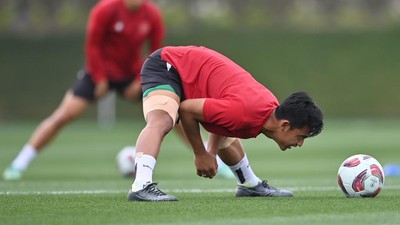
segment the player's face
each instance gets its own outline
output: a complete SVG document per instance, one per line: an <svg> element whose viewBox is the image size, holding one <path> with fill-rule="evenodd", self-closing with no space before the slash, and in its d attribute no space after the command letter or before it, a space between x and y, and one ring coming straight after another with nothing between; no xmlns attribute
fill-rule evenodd
<svg viewBox="0 0 400 225"><path fill-rule="evenodd" d="M279 146L282 151L284 151L293 147L301 147L304 143L305 138L307 138L309 134L309 130L306 126L306 128L298 129L291 129L290 124L285 124L287 125L283 125L274 133L273 138L275 141Z"/></svg>

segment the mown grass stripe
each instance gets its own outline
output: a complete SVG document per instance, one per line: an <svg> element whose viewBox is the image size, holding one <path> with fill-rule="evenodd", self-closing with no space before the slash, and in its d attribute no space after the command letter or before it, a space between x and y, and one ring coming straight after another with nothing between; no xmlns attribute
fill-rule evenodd
<svg viewBox="0 0 400 225"><path fill-rule="evenodd" d="M68 190L64 191L8 191L4 191L0 192L0 195L58 195L81 194L115 194L126 193L128 190ZM173 193L192 193L196 194L209 193L222 193L235 192L235 189L166 189L162 191ZM341 190L337 187L329 186L322 187L324 186L319 187L311 186L307 186L303 187L286 187L282 189L287 189L293 191L328 191ZM392 185L390 186L385 186L383 190L400 190L400 185Z"/></svg>

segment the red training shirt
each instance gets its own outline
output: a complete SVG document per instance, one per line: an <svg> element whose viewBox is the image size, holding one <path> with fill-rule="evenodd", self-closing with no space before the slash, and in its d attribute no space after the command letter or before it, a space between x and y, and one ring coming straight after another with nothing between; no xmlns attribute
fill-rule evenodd
<svg viewBox="0 0 400 225"><path fill-rule="evenodd" d="M142 57L142 51L145 41L150 41L150 53L161 47L165 32L162 17L158 8L151 1L145 1L136 11L132 11L127 8L123 0L102 0L94 6L90 13L87 29L85 48L86 54L86 69L96 83L104 79L114 81L120 81L133 78L139 79L140 70L143 62Z"/></svg>
<svg viewBox="0 0 400 225"><path fill-rule="evenodd" d="M275 96L265 87L258 82L246 71L228 58L221 54L205 47L187 46L180 46L178 47L164 47L161 56L163 60L171 64L178 72L182 80L183 92L186 99L201 98L207 98L204 104L203 111L203 115L205 120L202 124L207 131L220 135L231 137L246 138L256 137L261 131L262 127L273 111L280 104Z"/></svg>

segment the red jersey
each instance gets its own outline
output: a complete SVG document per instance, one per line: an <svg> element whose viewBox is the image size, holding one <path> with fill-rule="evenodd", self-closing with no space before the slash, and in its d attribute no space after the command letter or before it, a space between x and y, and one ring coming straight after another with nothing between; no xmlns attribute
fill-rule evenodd
<svg viewBox="0 0 400 225"><path fill-rule="evenodd" d="M120 81L139 77L141 67L143 62L142 55L142 51L145 41L150 41L150 53L161 47L165 31L160 11L152 2L146 1L135 11L129 10L125 5L123 0L102 0L94 6L90 13L87 30L85 47L86 55L86 69L96 83L103 79L114 81Z"/></svg>
<svg viewBox="0 0 400 225"><path fill-rule="evenodd" d="M209 132L229 137L248 138L256 137L261 131L262 127L273 111L280 104L275 96L265 87L258 82L246 71L228 58L221 54L205 47L186 46L184 47L164 47L161 55L161 59L171 64L178 72L181 78L184 96L186 99L201 98L207 98L204 104L203 111L204 121L202 125Z"/></svg>

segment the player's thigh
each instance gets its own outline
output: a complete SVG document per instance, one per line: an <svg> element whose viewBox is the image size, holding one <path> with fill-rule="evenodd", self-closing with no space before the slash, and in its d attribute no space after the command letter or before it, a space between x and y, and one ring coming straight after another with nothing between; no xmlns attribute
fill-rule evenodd
<svg viewBox="0 0 400 225"><path fill-rule="evenodd" d="M174 126L177 120L178 116L178 112L180 101L180 100L179 96L175 93L171 91L165 90L155 90L151 92L143 99L143 111L145 118L146 122L152 122L148 119L154 119L154 117L149 117L150 114L155 111L162 111L169 115L172 120L172 126Z"/></svg>
<svg viewBox="0 0 400 225"><path fill-rule="evenodd" d="M81 97L75 95L70 91L68 91L65 95L61 103L52 116L56 118L56 119L60 119L65 120L73 119L79 116L85 111L86 111L90 104L91 103L87 100Z"/></svg>

